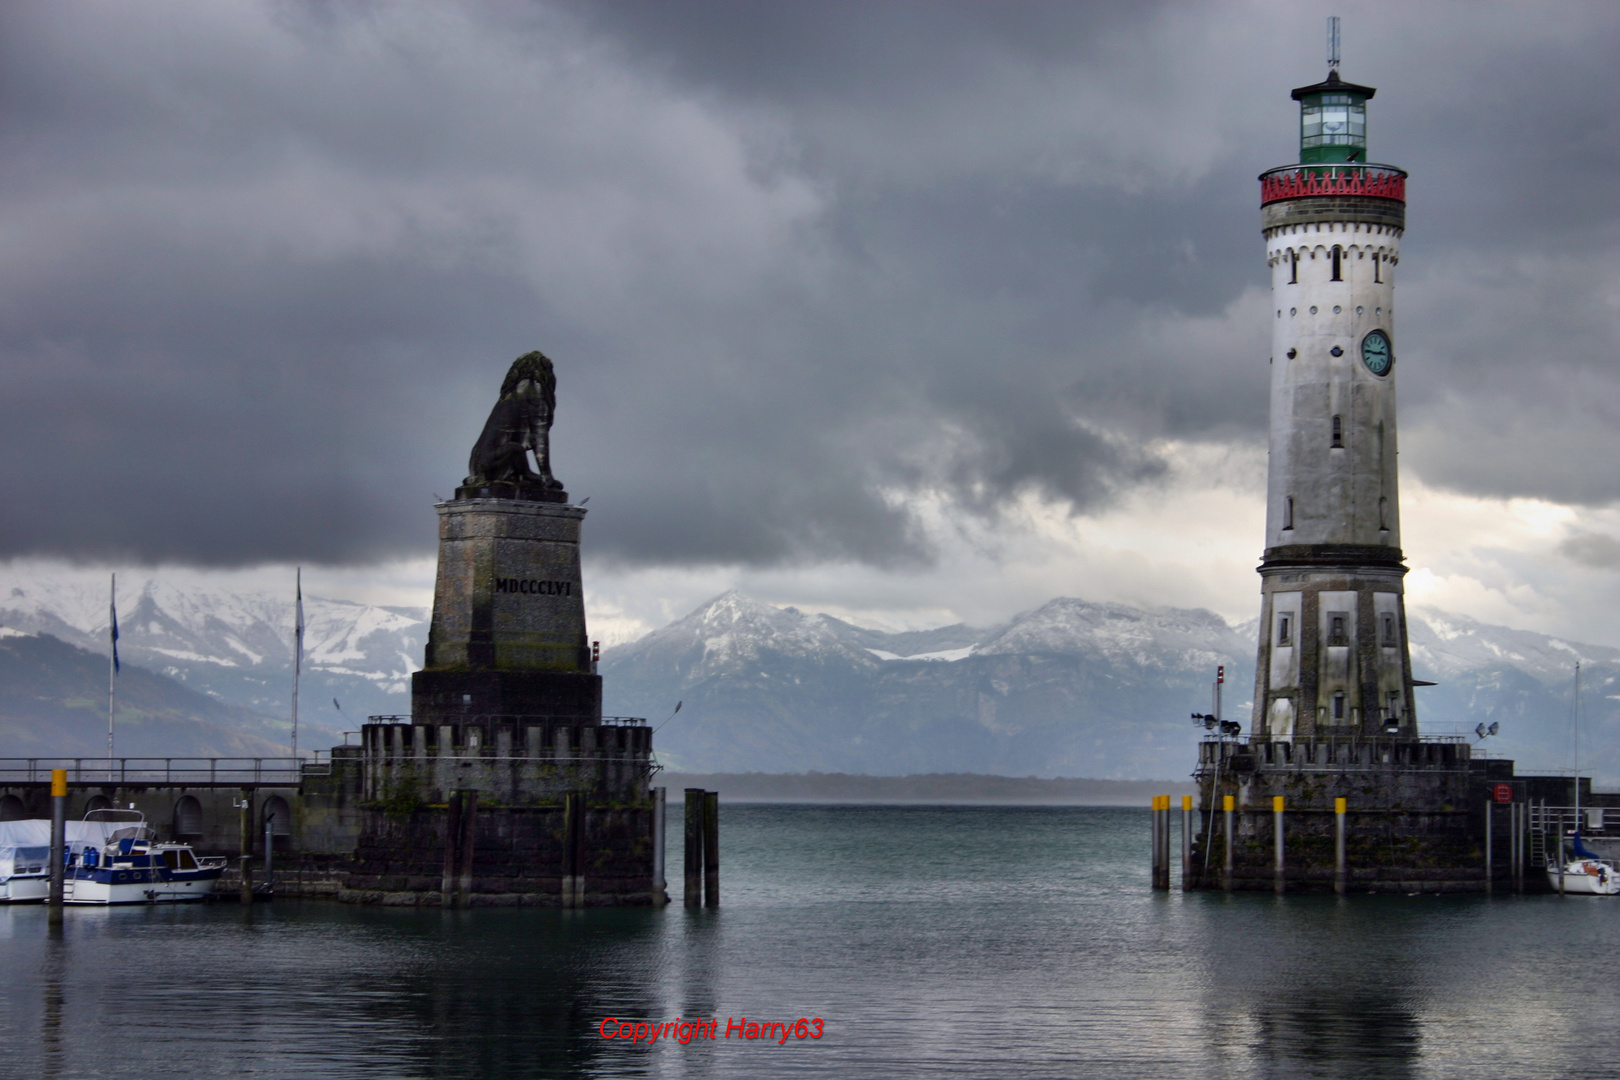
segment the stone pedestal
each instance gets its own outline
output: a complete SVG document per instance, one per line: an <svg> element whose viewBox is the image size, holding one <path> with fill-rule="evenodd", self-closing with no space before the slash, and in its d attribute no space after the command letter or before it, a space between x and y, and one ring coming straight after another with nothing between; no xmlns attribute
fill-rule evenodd
<svg viewBox="0 0 1620 1080"><path fill-rule="evenodd" d="M423 670L413 677L413 715L421 723L457 722L473 716L575 718L594 724L601 715L601 683L591 669L581 582L579 538L585 509L538 500L459 499L439 504L440 544L435 600Z"/></svg>

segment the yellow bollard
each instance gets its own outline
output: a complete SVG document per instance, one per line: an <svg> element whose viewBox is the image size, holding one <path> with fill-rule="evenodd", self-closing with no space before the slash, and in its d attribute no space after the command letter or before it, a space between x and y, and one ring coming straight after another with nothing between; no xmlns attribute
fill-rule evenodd
<svg viewBox="0 0 1620 1080"><path fill-rule="evenodd" d="M1233 795L1225 795L1223 801L1225 835L1222 889L1230 892L1233 882L1235 837L1234 822L1235 799Z"/></svg>
<svg viewBox="0 0 1620 1080"><path fill-rule="evenodd" d="M1279 894L1285 892L1284 806L1284 798L1280 796L1273 796L1275 858L1274 869L1274 891Z"/></svg>
<svg viewBox="0 0 1620 1080"><path fill-rule="evenodd" d="M1335 893L1342 894L1347 892L1348 882L1347 859L1347 799L1341 797L1335 799L1336 844L1335 849L1336 862L1335 869Z"/></svg>

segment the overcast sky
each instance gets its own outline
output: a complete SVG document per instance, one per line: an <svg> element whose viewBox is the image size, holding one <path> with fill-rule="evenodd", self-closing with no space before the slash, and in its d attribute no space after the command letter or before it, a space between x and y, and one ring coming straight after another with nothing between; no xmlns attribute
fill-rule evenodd
<svg viewBox="0 0 1620 1080"><path fill-rule="evenodd" d="M1615 4L673 3L112 3L0 5L0 559L273 574L298 561L327 594L427 602L438 495L450 494L512 358L542 348L559 371L553 466L576 500L591 496L586 536L593 630L613 640L659 623L726 587L888 626L998 620L1057 595L1212 608L1237 621L1258 613L1269 337L1256 173L1297 159L1297 86L1323 78L1325 16L1343 16L1344 77L1371 86L1370 157L1412 172L1397 298L1404 534L1413 600L1501 622L1620 645L1620 248L1619 9Z"/></svg>

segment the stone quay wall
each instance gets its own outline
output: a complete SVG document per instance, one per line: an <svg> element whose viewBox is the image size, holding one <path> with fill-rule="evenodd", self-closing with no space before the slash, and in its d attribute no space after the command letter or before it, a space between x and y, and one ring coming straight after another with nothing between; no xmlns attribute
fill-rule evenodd
<svg viewBox="0 0 1620 1080"><path fill-rule="evenodd" d="M1223 808L1225 795L1234 797L1233 889L1271 891L1274 887L1275 828L1273 797L1284 798L1285 884L1289 891L1333 891L1335 870L1336 798L1347 799L1346 859L1350 892L1479 892L1485 890L1483 808L1488 794L1484 769L1477 768L1467 743L1387 739L1346 739L1305 742L1203 743L1196 778L1200 790L1193 857L1195 887L1221 889L1226 843Z"/></svg>
<svg viewBox="0 0 1620 1080"><path fill-rule="evenodd" d="M564 808L557 806L479 806L475 809L470 881L457 902L462 906L581 906L563 897L566 826ZM456 864L463 855L444 807L426 807L406 813L371 811L354 860L338 898L348 902L403 906L449 906L450 898L444 893L447 863ZM582 905L586 906L643 906L666 903L667 896L653 884L653 807L650 799L629 805L586 808L582 823ZM458 865L450 875L460 877Z"/></svg>

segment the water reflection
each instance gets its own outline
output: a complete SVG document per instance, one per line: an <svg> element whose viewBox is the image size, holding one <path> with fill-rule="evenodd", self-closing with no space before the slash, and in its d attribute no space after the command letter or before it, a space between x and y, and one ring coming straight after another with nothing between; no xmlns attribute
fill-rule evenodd
<svg viewBox="0 0 1620 1080"><path fill-rule="evenodd" d="M67 960L63 925L57 924L47 926L45 945L39 971L42 1007L40 1028L41 1076L49 1080L64 1075L63 1034L65 1006L64 977Z"/></svg>

